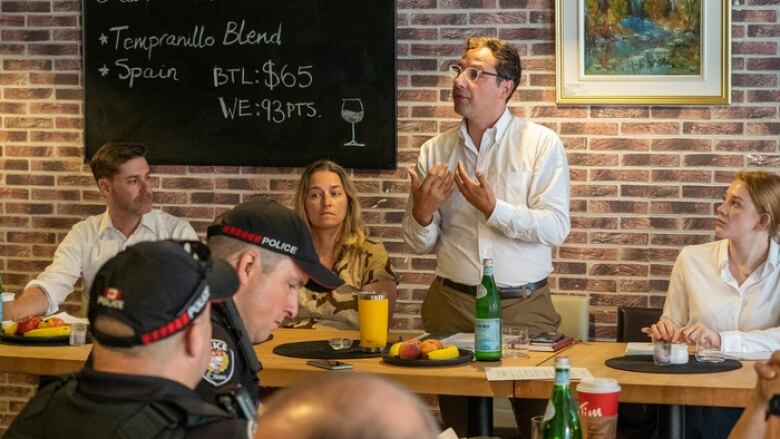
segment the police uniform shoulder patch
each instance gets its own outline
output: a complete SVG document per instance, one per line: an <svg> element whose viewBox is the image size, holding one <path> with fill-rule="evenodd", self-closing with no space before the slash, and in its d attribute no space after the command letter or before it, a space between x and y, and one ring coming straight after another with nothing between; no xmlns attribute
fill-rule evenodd
<svg viewBox="0 0 780 439"><path fill-rule="evenodd" d="M221 386L230 381L234 373L234 352L225 341L218 339L212 339L211 343L210 360L207 368L203 376L204 380L215 386Z"/></svg>

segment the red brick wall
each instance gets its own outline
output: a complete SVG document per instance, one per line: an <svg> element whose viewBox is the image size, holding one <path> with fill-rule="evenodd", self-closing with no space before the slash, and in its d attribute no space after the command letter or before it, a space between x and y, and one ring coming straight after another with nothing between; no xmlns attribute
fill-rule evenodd
<svg viewBox="0 0 780 439"><path fill-rule="evenodd" d="M661 306L671 266L680 246L712 240L713 210L731 176L741 168L762 166L773 171L780 169L779 136L780 0L735 0L732 13L732 106L659 107L655 106L556 106L554 102L554 0L400 0L398 4L398 64L399 166L412 166L421 142L457 123L449 98L450 81L444 73L445 66L458 58L464 37L479 33L512 40L520 48L524 69L522 84L511 103L514 111L551 127L560 134L569 153L572 182L572 233L564 246L556 250L555 292L590 293L596 338L607 339L614 337L614 307L619 304ZM0 274L10 291L18 292L31 277L44 268L71 224L103 209L83 161L80 1L0 1ZM154 166L157 206L191 221L201 233L218 213L251 195L262 193L289 203L299 170L243 167L198 167ZM413 255L402 241L398 225L409 189L404 169L394 172L354 171L372 234L385 240L402 280L395 329L420 328L419 307L435 265L434 257ZM7 425L32 391L30 377L0 374L0 429Z"/></svg>

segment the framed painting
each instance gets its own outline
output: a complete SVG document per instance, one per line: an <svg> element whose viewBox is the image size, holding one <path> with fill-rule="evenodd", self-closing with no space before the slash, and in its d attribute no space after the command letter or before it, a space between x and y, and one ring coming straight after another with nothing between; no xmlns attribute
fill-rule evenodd
<svg viewBox="0 0 780 439"><path fill-rule="evenodd" d="M556 0L556 102L560 104L662 104L666 105L725 104L730 103L730 2L721 0Z"/></svg>

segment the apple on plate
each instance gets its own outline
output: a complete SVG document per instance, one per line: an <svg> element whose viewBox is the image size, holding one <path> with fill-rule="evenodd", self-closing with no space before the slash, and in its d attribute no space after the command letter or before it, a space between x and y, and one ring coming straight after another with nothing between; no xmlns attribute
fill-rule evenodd
<svg viewBox="0 0 780 439"><path fill-rule="evenodd" d="M37 327L42 321L41 317L37 316L31 316L22 320L17 324L16 333L18 335L22 335L31 330L39 328Z"/></svg>
<svg viewBox="0 0 780 439"><path fill-rule="evenodd" d="M420 354L420 350L421 344L419 340L414 339L412 340L405 341L400 345L399 352L399 358L406 360L411 360L419 358Z"/></svg>

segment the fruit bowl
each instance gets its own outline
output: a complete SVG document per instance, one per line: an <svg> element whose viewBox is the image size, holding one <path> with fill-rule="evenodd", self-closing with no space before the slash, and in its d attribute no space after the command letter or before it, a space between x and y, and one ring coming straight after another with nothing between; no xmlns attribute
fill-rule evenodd
<svg viewBox="0 0 780 439"><path fill-rule="evenodd" d="M330 338L328 341L329 346L334 350L338 351L350 349L353 344L354 340L347 338Z"/></svg>

